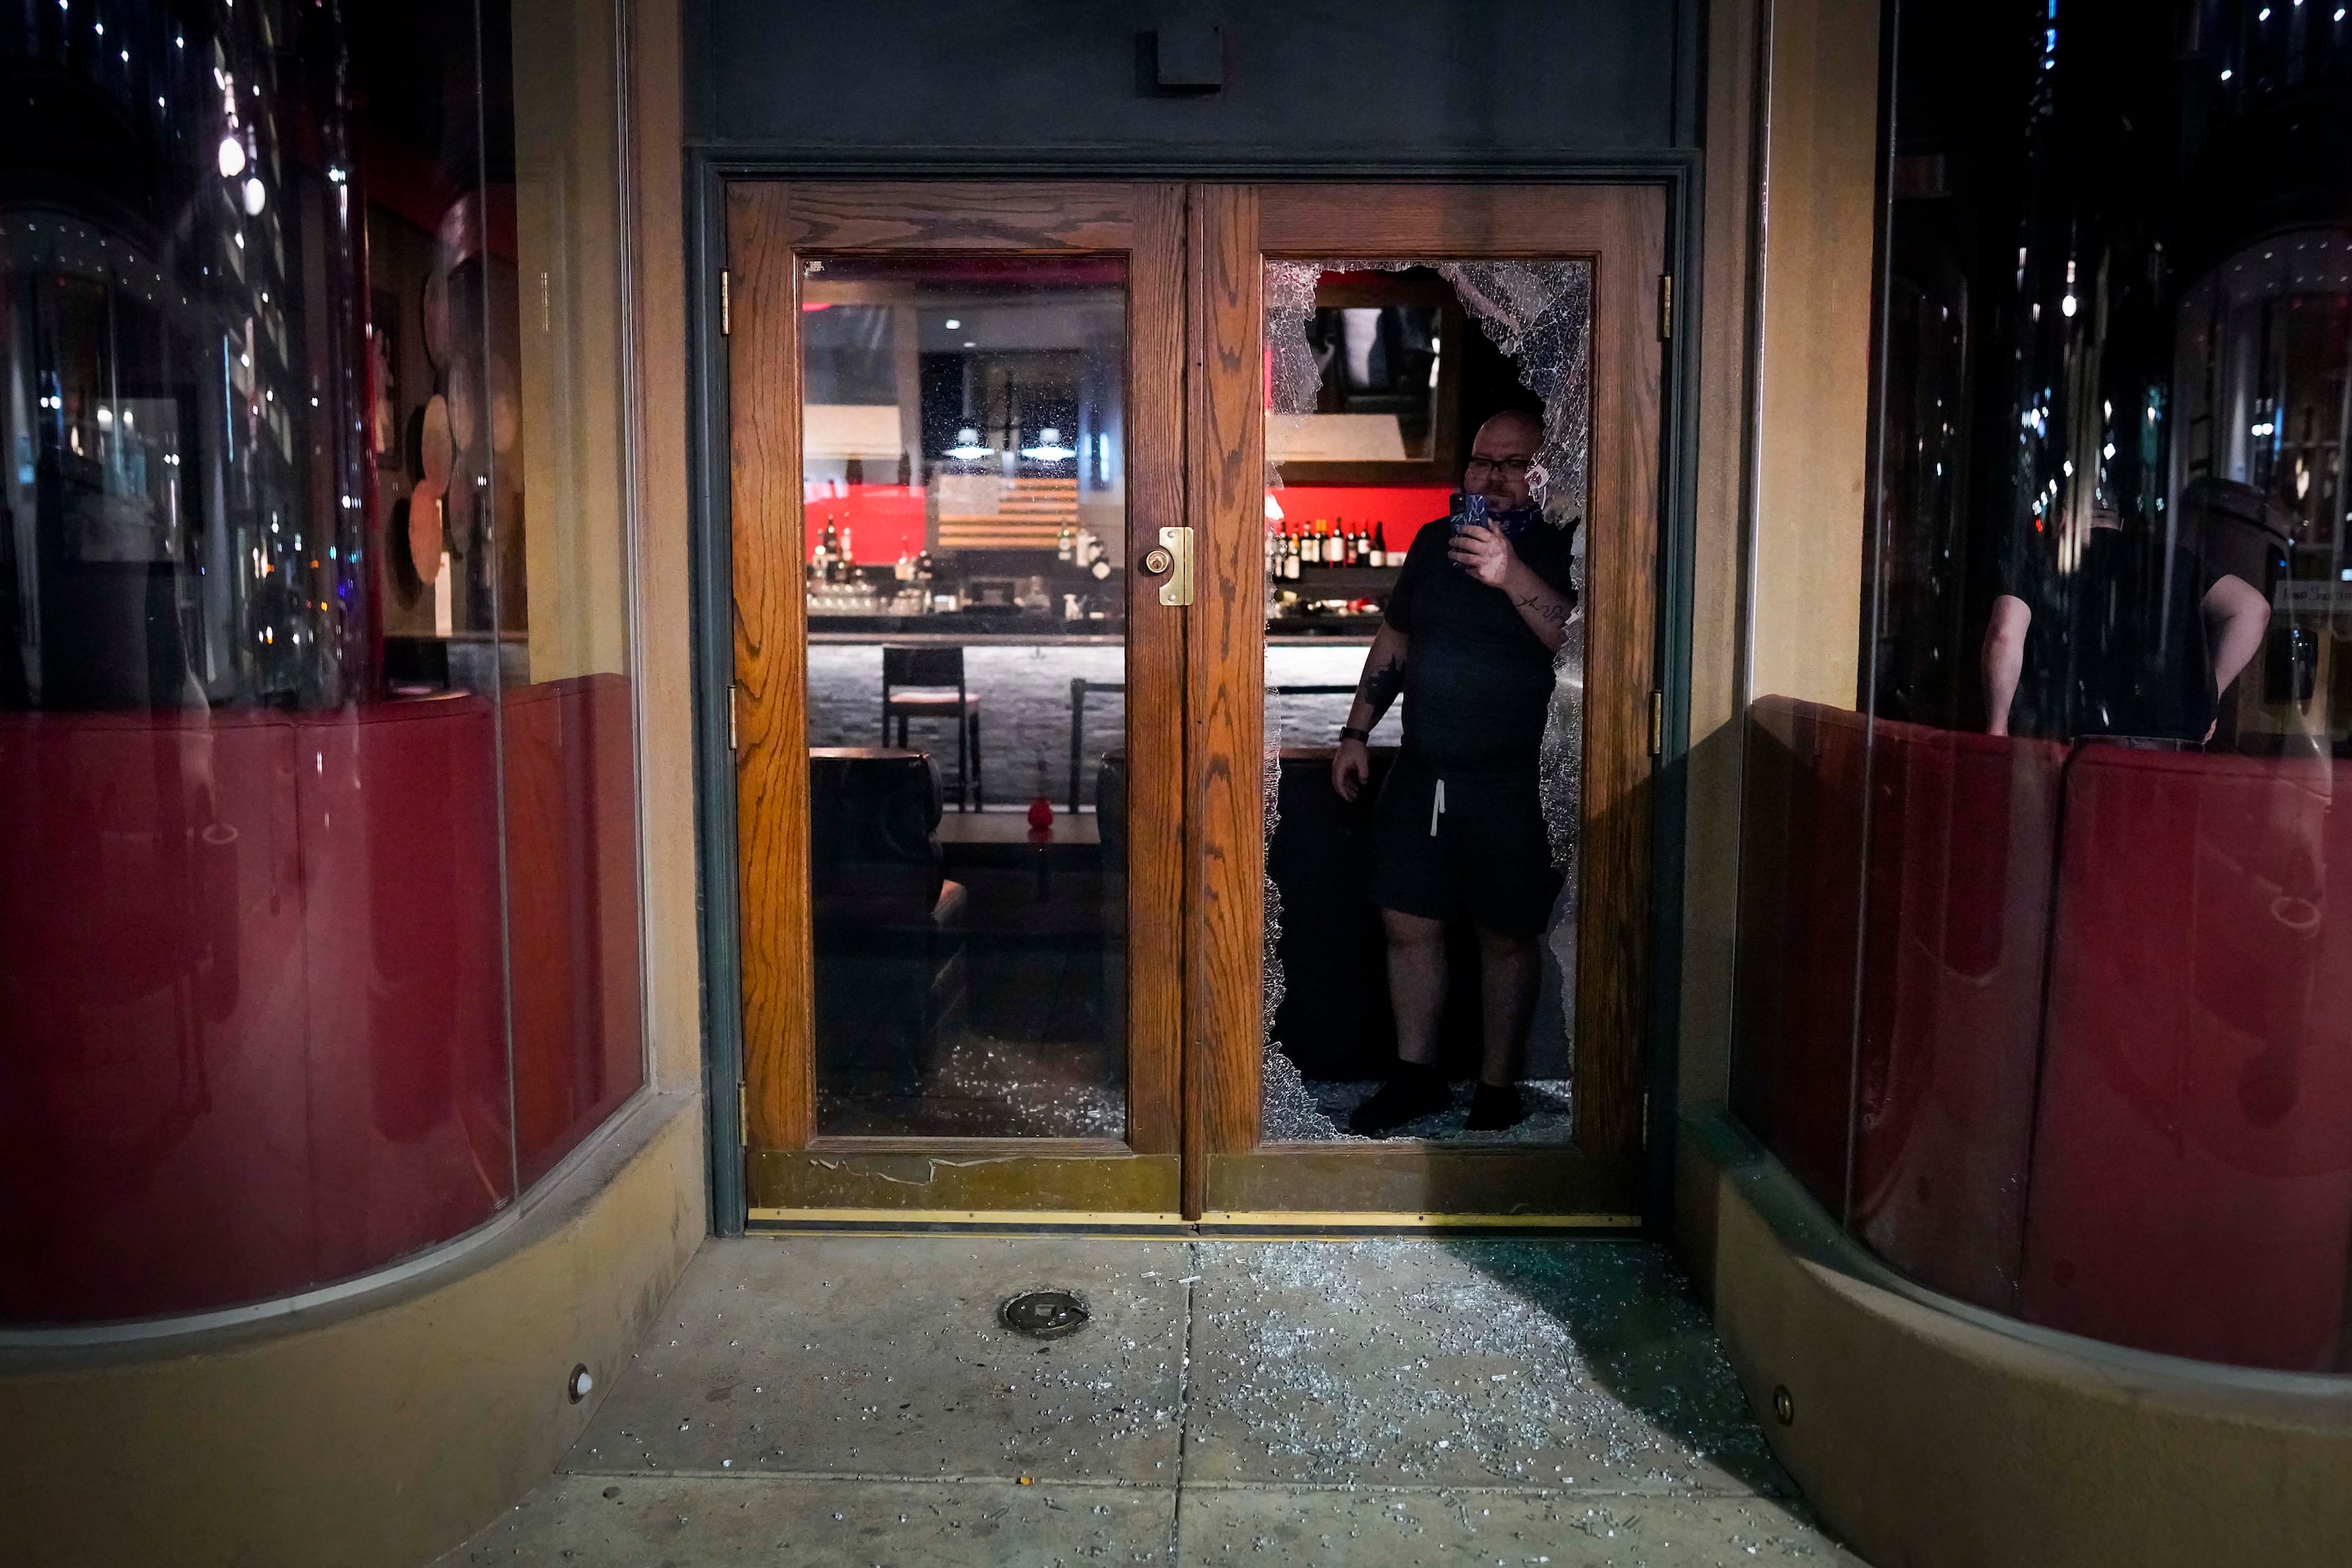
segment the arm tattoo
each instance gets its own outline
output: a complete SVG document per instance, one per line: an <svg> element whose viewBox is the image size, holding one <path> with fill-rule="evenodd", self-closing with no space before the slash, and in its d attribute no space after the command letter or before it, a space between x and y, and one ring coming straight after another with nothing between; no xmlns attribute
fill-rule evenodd
<svg viewBox="0 0 2352 1568"><path fill-rule="evenodd" d="M1515 604L1522 609L1532 608L1538 616L1564 628L1570 619L1571 612L1567 605L1559 600L1544 595L1531 593L1517 599Z"/></svg>
<svg viewBox="0 0 2352 1568"><path fill-rule="evenodd" d="M1357 697L1369 705L1375 720L1384 713L1402 691L1404 684L1404 662L1402 657L1393 657L1377 669L1368 670L1359 685Z"/></svg>

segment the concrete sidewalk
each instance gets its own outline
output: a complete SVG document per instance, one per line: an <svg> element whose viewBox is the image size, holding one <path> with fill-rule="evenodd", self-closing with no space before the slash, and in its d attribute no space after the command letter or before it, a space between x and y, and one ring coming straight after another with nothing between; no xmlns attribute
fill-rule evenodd
<svg viewBox="0 0 2352 1568"><path fill-rule="evenodd" d="M1612 1240L1141 1241L1091 1237L750 1237L708 1245L557 1478L445 1562L602 1568L751 1563L900 1567L1012 1563L1648 1564L1654 1568L1793 1561L1858 1565L1811 1525L1771 1458L1687 1283L1661 1247ZM1002 1327L997 1307L1018 1290L1071 1289L1092 1314L1076 1334L1040 1345Z"/></svg>

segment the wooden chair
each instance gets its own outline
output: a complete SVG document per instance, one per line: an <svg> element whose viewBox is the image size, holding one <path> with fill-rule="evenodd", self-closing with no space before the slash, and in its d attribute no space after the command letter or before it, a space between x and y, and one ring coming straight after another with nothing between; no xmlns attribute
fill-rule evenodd
<svg viewBox="0 0 2352 1568"><path fill-rule="evenodd" d="M956 722L957 753L955 800L959 811L980 809L982 800L980 702L965 687L964 650L960 647L885 645L883 651L882 742L891 744L891 721L897 719L897 746L907 748L909 721L951 719Z"/></svg>

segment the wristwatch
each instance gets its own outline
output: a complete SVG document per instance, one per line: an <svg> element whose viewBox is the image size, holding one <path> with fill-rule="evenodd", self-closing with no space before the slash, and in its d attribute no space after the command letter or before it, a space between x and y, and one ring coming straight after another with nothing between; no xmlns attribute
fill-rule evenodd
<svg viewBox="0 0 2352 1568"><path fill-rule="evenodd" d="M1351 740L1368 744L1370 737L1369 731L1351 726L1343 725L1339 731L1341 742Z"/></svg>

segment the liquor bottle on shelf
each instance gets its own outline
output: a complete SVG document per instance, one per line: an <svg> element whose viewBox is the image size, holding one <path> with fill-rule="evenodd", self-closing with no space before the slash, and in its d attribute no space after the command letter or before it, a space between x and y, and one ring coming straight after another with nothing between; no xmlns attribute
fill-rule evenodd
<svg viewBox="0 0 2352 1568"><path fill-rule="evenodd" d="M1076 552L1076 531L1066 523L1057 531L1056 552L1057 560L1064 563L1073 563Z"/></svg>
<svg viewBox="0 0 2352 1568"><path fill-rule="evenodd" d="M1303 544L1295 537L1288 542L1288 547L1285 557L1282 574L1286 580L1296 581L1301 577L1303 560Z"/></svg>
<svg viewBox="0 0 2352 1568"><path fill-rule="evenodd" d="M1366 564L1375 568L1384 568L1388 563L1379 523L1367 525L1366 535Z"/></svg>
<svg viewBox="0 0 2352 1568"><path fill-rule="evenodd" d="M856 580L856 560L851 528L845 524L840 531L839 541L840 559L843 577L845 581Z"/></svg>
<svg viewBox="0 0 2352 1568"><path fill-rule="evenodd" d="M1353 568L1361 565L1360 547L1357 533L1346 527L1342 519L1341 522L1342 535L1341 558L1343 565Z"/></svg>
<svg viewBox="0 0 2352 1568"><path fill-rule="evenodd" d="M1321 527L1320 519L1308 524L1301 542L1301 566L1314 565L1319 563L1318 535Z"/></svg>

